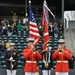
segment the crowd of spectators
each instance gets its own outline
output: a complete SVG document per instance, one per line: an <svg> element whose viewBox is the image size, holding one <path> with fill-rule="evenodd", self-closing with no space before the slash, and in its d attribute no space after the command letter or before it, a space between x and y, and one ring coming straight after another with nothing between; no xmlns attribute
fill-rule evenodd
<svg viewBox="0 0 75 75"><path fill-rule="evenodd" d="M13 22L10 26L10 22L6 22L6 20L1 20L0 29L0 35L5 35L10 37L10 36L14 35L18 35L18 31L23 31L21 30L28 32L25 34L28 34L29 30L29 25L26 25L22 23L21 19L18 19L18 21L13 21ZM63 22L61 22L63 21L59 22L53 21L55 22L50 22L48 27L49 31L49 35L52 36L56 37L61 36L63 36L64 31ZM42 34L43 30L43 27L41 23L39 23L38 26L40 35L43 36L43 32Z"/></svg>
<svg viewBox="0 0 75 75"><path fill-rule="evenodd" d="M1 20L0 29L0 35L10 36L15 35L17 35L18 29L20 31L24 28L22 26L24 25L22 24L20 18L19 21L11 23L13 24L11 26L9 22L6 22L6 20Z"/></svg>
<svg viewBox="0 0 75 75"><path fill-rule="evenodd" d="M52 36L57 37L61 37L65 35L63 35L64 33L64 29L63 22L50 22L48 27L49 31L49 35ZM39 31L41 36L44 34L42 33L43 31L43 26L41 25L39 25Z"/></svg>
<svg viewBox="0 0 75 75"><path fill-rule="evenodd" d="M3 39L2 41L1 39L0 46L0 57L4 56L5 49L6 50L10 50L9 48L10 46L10 42L11 44L12 40L7 40L6 44Z"/></svg>

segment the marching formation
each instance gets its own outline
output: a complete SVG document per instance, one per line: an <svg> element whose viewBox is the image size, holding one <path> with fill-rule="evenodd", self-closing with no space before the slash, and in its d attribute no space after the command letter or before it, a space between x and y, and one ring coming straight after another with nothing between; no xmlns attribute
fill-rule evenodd
<svg viewBox="0 0 75 75"><path fill-rule="evenodd" d="M53 70L53 59L57 60L56 61L56 65L55 72L56 75L60 75L65 74L63 75L68 75L69 71L69 69L68 60L71 59L72 55L71 50L65 48L65 41L64 39L60 39L58 40L58 44L59 44L57 49L53 51L55 52L53 54L50 49L48 43L47 46L46 51L41 51L43 52L36 51L36 49L34 45L34 44L35 39L33 38L29 38L27 39L28 45L28 47L23 50L23 56L26 61L25 62L24 70L25 74L26 75L37 75L39 71L38 70L38 64L37 60L42 60L42 74L45 75L51 75L51 70ZM6 67L7 75L16 75L17 69L17 65L18 59L20 56L21 55L16 52L17 50L14 49L15 45L15 43L10 43L10 50L6 50L4 56L4 58L6 62Z"/></svg>

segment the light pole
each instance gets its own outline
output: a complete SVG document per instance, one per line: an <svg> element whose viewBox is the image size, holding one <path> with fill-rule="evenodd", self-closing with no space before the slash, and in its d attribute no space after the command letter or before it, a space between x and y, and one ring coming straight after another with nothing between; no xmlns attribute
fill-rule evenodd
<svg viewBox="0 0 75 75"><path fill-rule="evenodd" d="M62 2L61 9L62 7L62 19L64 19L64 0L60 1Z"/></svg>
<svg viewBox="0 0 75 75"><path fill-rule="evenodd" d="M28 17L27 8L27 0L25 0L25 19L24 17L23 22L25 25L26 27L26 22L28 21Z"/></svg>
<svg viewBox="0 0 75 75"><path fill-rule="evenodd" d="M27 10L27 0L25 0L25 17L29 16L28 15Z"/></svg>

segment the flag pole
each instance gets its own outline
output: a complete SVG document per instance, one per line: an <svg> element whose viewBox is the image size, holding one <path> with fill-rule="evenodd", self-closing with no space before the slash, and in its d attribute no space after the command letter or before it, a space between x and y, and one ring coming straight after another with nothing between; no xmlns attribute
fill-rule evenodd
<svg viewBox="0 0 75 75"><path fill-rule="evenodd" d="M31 0L29 0L29 8L31 5Z"/></svg>
<svg viewBox="0 0 75 75"><path fill-rule="evenodd" d="M55 16L49 8L44 4L44 5L46 8L50 13L53 17L55 20ZM43 1L46 2L46 0Z"/></svg>
<svg viewBox="0 0 75 75"><path fill-rule="evenodd" d="M43 57L45 56L44 60L45 58L44 62L45 60L44 64L46 65L44 65L46 69L46 66L48 68L49 67L49 63L47 59L49 59L48 54L50 53L46 52L46 57L44 54ZM46 3L46 0L44 0L43 6L48 10L46 10L44 9L43 14L47 14L47 15L44 16L47 17L48 17L48 14L46 13L44 11L48 12L49 10L45 7ZM47 49L47 44L49 39L50 41L49 36L49 34L47 34L45 38L45 35L44 38L45 40L47 36L47 40L45 41L46 47L46 51ZM46 25L45 24L47 24L47 22L46 19L44 19L46 22L45 23L44 26L46 27ZM48 33L48 29L47 27L45 30L44 28L44 32L47 30ZM48 75L49 75L49 68L47 74ZM44 18L44 17L43 16L43 18Z"/></svg>
<svg viewBox="0 0 75 75"><path fill-rule="evenodd" d="M31 4L31 0L29 0L29 26L30 24L30 10ZM30 31L29 34L30 35ZM30 26L29 27L30 29ZM29 36L29 37L30 37L31 36Z"/></svg>
<svg viewBox="0 0 75 75"><path fill-rule="evenodd" d="M25 0L25 17L29 16L28 15L27 10L27 0Z"/></svg>
<svg viewBox="0 0 75 75"><path fill-rule="evenodd" d="M30 10L31 4L31 0L29 0L29 17L30 15ZM29 19L30 21L30 16Z"/></svg>

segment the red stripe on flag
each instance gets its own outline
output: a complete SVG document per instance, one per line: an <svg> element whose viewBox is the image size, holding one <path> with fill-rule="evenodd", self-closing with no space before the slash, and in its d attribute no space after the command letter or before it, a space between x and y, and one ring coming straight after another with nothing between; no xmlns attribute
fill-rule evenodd
<svg viewBox="0 0 75 75"><path fill-rule="evenodd" d="M34 25L30 23L30 26L37 28L39 27L36 25Z"/></svg>
<svg viewBox="0 0 75 75"><path fill-rule="evenodd" d="M39 34L38 31L31 29L29 30L31 31Z"/></svg>
<svg viewBox="0 0 75 75"><path fill-rule="evenodd" d="M34 38L40 38L40 37L35 35L35 37L33 34L30 34L30 37L33 37L34 36Z"/></svg>

